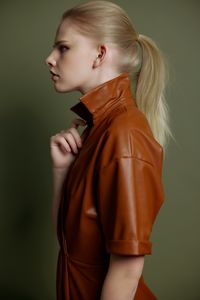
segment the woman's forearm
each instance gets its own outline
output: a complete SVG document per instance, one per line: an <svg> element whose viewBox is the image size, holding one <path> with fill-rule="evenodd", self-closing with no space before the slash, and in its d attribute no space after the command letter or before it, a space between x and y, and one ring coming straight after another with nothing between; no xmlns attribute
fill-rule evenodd
<svg viewBox="0 0 200 300"><path fill-rule="evenodd" d="M54 168L52 169L53 181L53 186L52 205L52 213L53 225L56 232L57 222L57 218L59 205L63 194L64 185L67 174L69 170L69 168L64 169L58 168Z"/></svg>
<svg viewBox="0 0 200 300"><path fill-rule="evenodd" d="M124 255L119 255L111 253L110 258L110 263L107 275L106 275L103 286L100 300L108 300L112 299L119 300L133 300L135 295L140 278L142 274L144 263L144 255L132 255L128 256Z"/></svg>
<svg viewBox="0 0 200 300"><path fill-rule="evenodd" d="M130 278L132 277L127 277L122 274L121 276L116 276L113 274L109 274L109 271L105 278L103 286L100 300L108 300L112 299L119 300L133 300L135 295L138 284L138 279Z"/></svg>

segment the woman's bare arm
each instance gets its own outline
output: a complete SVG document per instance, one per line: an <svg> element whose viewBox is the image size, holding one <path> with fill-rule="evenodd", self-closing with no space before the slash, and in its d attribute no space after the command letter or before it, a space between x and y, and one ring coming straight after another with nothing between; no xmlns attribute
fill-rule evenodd
<svg viewBox="0 0 200 300"><path fill-rule="evenodd" d="M135 295L140 277L141 277L144 264L144 255L133 256L117 255L111 254L110 259L110 264L107 275L106 275L103 286L100 300L108 300L112 299L119 300L133 300Z"/></svg>

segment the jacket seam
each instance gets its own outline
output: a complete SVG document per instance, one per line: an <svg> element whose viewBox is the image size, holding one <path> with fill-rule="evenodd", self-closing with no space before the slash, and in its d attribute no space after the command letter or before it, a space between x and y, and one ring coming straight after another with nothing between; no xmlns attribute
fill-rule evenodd
<svg viewBox="0 0 200 300"><path fill-rule="evenodd" d="M116 161L124 158L126 159L131 158L136 159L140 161L142 161L152 166L153 167L155 166L150 162L146 160L133 155L123 155L125 156L117 157L113 159L108 163L105 165L101 167L100 166L100 171L103 169L107 168L109 165Z"/></svg>

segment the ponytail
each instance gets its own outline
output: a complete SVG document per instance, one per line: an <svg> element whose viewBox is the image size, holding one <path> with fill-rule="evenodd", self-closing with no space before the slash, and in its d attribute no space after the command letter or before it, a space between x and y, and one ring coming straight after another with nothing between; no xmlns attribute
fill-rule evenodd
<svg viewBox="0 0 200 300"><path fill-rule="evenodd" d="M135 92L135 96L138 108L140 110L144 113L148 121L153 133L156 140L164 147L165 147L167 143L167 139L170 135L173 138L171 131L168 124L169 122L169 111L165 96L165 90L166 84L168 80L168 73L166 59L161 51L157 46L153 40L145 35L140 34L135 42L138 42L141 48L141 64L140 69L137 76Z"/></svg>

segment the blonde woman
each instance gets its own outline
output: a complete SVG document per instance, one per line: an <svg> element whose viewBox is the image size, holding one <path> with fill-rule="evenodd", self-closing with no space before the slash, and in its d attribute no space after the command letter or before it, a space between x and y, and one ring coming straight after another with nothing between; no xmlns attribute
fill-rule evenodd
<svg viewBox="0 0 200 300"><path fill-rule="evenodd" d="M155 219L164 200L164 194L162 180L162 167L164 151L167 139L171 134L168 123L168 112L164 94L166 79L166 69L163 55L151 38L138 33L124 10L114 3L107 1L90 1L76 6L64 12L57 30L52 52L45 60L51 73L55 91L65 93L78 90L82 95L79 102L70 108L78 117L72 120L69 128L61 131L50 138L53 175L53 220L60 247L58 256L56 290L57 288L57 300L143 300L158 299L145 282L142 274L144 266L144 256L152 253L152 245L150 236ZM87 125L80 136L77 127ZM135 94L131 90L131 79L135 86Z"/></svg>

